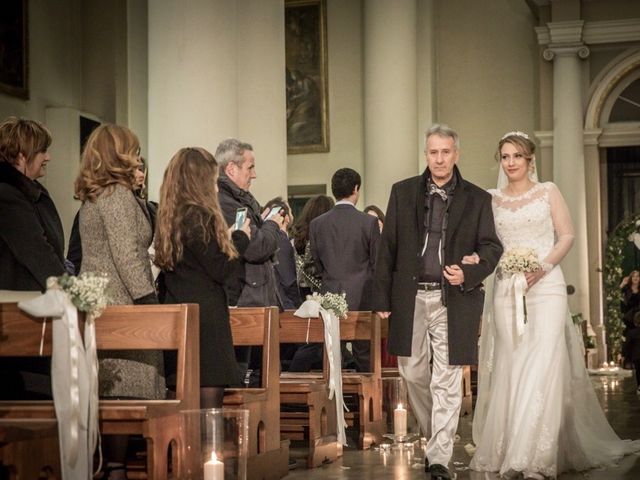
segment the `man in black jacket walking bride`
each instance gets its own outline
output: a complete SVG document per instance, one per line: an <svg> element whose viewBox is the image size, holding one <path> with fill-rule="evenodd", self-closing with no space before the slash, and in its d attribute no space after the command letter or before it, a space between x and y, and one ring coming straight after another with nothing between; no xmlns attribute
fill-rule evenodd
<svg viewBox="0 0 640 480"><path fill-rule="evenodd" d="M376 263L373 309L383 318L389 318L388 353L398 356L398 370L407 383L410 402L424 435L428 438L426 463L432 479L451 479L447 466L451 458L462 397L462 366L478 363L477 341L484 300L483 280L493 271L502 253L502 247L495 231L490 194L463 179L456 165L459 157L459 142L457 133L445 125L435 125L425 133L425 151L427 166L422 175L400 181L392 187ZM480 263L462 264L462 258L475 252L479 255Z"/></svg>

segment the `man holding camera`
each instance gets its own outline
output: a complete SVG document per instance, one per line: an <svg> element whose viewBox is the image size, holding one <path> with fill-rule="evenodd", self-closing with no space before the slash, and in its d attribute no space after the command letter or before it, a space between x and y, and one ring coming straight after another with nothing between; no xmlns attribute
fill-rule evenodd
<svg viewBox="0 0 640 480"><path fill-rule="evenodd" d="M245 306L280 306L273 264L273 258L278 247L278 237L280 228L284 220L282 216L277 214L268 216L263 220L259 203L250 192L252 180L256 178L255 167L255 157L252 145L233 138L220 142L214 155L219 166L218 197L223 214L228 225L234 225L238 211L250 219L251 241L242 258L245 275L226 286L230 305Z"/></svg>

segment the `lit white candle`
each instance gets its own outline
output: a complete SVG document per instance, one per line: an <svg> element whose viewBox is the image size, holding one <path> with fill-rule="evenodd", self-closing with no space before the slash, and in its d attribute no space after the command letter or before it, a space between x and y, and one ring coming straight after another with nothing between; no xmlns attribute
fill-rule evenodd
<svg viewBox="0 0 640 480"><path fill-rule="evenodd" d="M397 408L394 411L394 435L407 435L407 410L403 408L403 404L398 404Z"/></svg>
<svg viewBox="0 0 640 480"><path fill-rule="evenodd" d="M224 480L224 463L218 460L214 452L211 452L211 459L204 464L204 480Z"/></svg>

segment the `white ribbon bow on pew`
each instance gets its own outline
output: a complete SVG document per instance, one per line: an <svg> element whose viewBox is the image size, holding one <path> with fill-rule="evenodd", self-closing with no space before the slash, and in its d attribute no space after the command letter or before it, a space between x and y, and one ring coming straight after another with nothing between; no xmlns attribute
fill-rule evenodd
<svg viewBox="0 0 640 480"><path fill-rule="evenodd" d="M62 473L62 479L92 479L93 456L98 440L98 368L94 320L88 313L84 331L84 346L78 324L78 312L66 293L57 289L49 289L46 293L30 300L19 302L18 307L34 317L53 317L52 367L51 365L52 389L58 427Z"/></svg>
<svg viewBox="0 0 640 480"><path fill-rule="evenodd" d="M340 330L339 319L332 311L322 308L318 302L314 300L306 300L293 315L303 318L316 318L321 317L324 325L324 331L325 343L329 365L329 399L336 398L337 436L338 442L343 445L347 445L346 434L346 422L344 416L344 411L348 410L344 402L342 384L342 366L340 342Z"/></svg>

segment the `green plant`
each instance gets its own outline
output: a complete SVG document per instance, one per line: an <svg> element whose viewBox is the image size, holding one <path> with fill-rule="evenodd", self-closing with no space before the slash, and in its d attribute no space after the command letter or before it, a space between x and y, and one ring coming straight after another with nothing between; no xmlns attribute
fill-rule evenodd
<svg viewBox="0 0 640 480"><path fill-rule="evenodd" d="M605 259L603 269L603 275L605 291L605 322L608 351L610 360L615 360L619 356L622 346L624 325L622 320L623 316L620 308L622 297L620 286L623 276L622 262L624 258L623 253L624 248L632 235L637 232L640 225L640 214L620 222L610 235L608 239L605 251Z"/></svg>

